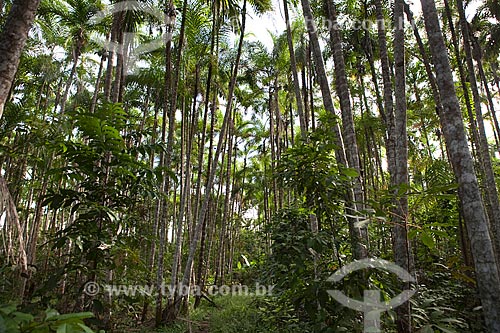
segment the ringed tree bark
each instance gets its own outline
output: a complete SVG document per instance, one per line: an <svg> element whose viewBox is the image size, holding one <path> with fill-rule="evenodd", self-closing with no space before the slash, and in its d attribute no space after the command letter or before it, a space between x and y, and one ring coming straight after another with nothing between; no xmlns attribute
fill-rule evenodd
<svg viewBox="0 0 500 333"><path fill-rule="evenodd" d="M336 91L340 101L342 120L342 133L345 144L346 153L349 167L355 169L359 175L353 179L354 204L353 205L354 210L353 215L360 216L363 214L364 206L364 199L362 181L361 177L362 173L359 157L359 153L354 124L354 120L348 83L343 52L341 36L337 19L337 14L335 6L331 1L327 0L325 4L328 12L328 17L331 21L329 25L330 34L330 38L332 46L335 69L335 75ZM368 252L368 233L366 225L358 228L360 235L360 242L358 242L356 252L359 258L366 257Z"/></svg>
<svg viewBox="0 0 500 333"><path fill-rule="evenodd" d="M301 132L301 136L304 140L306 138L307 128L302 97L300 89L300 85L298 77L297 66L297 61L296 61L292 35L291 24L290 20L289 15L287 0L283 0L283 5L285 17L286 25L287 39L287 43L290 55L290 62L293 79L294 91L296 99L297 107L299 118Z"/></svg>
<svg viewBox="0 0 500 333"><path fill-rule="evenodd" d="M17 0L13 3L0 35L0 118L2 117L5 105L9 97L14 79L19 65L21 55L27 40L29 31L35 18L36 12L39 6L40 0ZM27 272L27 261L24 242L20 229L19 232L20 246L19 250L22 255L21 259L22 272ZM8 216L12 216L14 221L18 221L17 214L14 204L7 205L8 211ZM0 187L0 198L11 198L8 188L5 185ZM26 280L22 279L21 285L19 291L19 295L23 296L25 287ZM0 183L4 184L4 179L0 175Z"/></svg>
<svg viewBox="0 0 500 333"><path fill-rule="evenodd" d="M393 213L392 220L394 224L392 237L394 257L396 263L411 273L410 254L411 253L408 238L408 204L407 189L409 184L408 163L407 109L406 92L405 36L404 27L404 0L395 0L394 7L394 16L395 20L394 33L394 56L395 78L395 101L394 124L394 153L396 168L394 177L391 177L396 194L395 201L396 205ZM396 323L398 332L403 332L408 333L412 332L411 317L411 305L408 300L396 309L397 317ZM410 289L410 284L406 282L401 286L406 290Z"/></svg>
<svg viewBox="0 0 500 333"><path fill-rule="evenodd" d="M219 159L223 148L224 139L226 135L233 106L233 98L236 86L236 79L239 69L243 45L246 24L247 0L244 0L241 13L241 28L240 39L238 43L238 48L234 64L230 81L226 109L214 157L212 161L211 168L206 185L205 194L201 207L198 211L198 215L195 223L193 227L192 239L190 241L188 256L185 264L183 277L181 282L181 286L185 287L187 291L187 295L183 294L173 299L170 307L165 315L165 321L169 322L176 319L180 310L179 306L182 300L189 295L190 284L192 275L193 263L198 245L201 232L210 202L211 193L215 180L215 176Z"/></svg>
<svg viewBox="0 0 500 333"><path fill-rule="evenodd" d="M443 36L440 25L434 0L421 0L422 8L427 32L432 55L435 67L436 77L443 107L443 113L440 117L440 121L453 170L459 184L459 194L472 251L479 295L482 303L486 325L489 332L500 332L500 277L495 257L494 248L490 235L487 218L476 175L472 156L469 149L459 102L455 90L453 77Z"/></svg>
<svg viewBox="0 0 500 333"><path fill-rule="evenodd" d="M3 114L4 107L8 99L19 63L21 54L27 41L29 31L35 18L35 15L41 0L15 0L9 13L2 31L0 35L0 119Z"/></svg>
<svg viewBox="0 0 500 333"><path fill-rule="evenodd" d="M170 170L173 153L173 140L175 128L175 121L174 116L177 105L177 101L175 81L179 76L177 73L173 84L172 61L172 42L169 38L166 43L165 52L165 73L163 111L163 116L161 134L161 140L163 143L167 142L167 147L166 152L160 152L160 166ZM159 240L158 244L159 248L157 260L156 283L157 290L161 290L163 283L165 243L166 245L168 200L164 198L158 201L158 214ZM168 4L168 14L170 19L166 27L167 31L170 35L173 33L176 14L175 4L170 0ZM162 305L163 297L162 293L158 293L156 300L155 325L160 326L162 319ZM170 176L165 176L162 182L162 192L168 197L171 180ZM176 64L176 70L179 69L179 60L182 54L182 41L180 41L178 48L178 60ZM168 138L166 131L167 122L168 124Z"/></svg>
<svg viewBox="0 0 500 333"><path fill-rule="evenodd" d="M500 204L489 148L483 117L481 98L475 72L475 66L473 60L469 30L466 18L464 4L462 0L457 0L457 5L462 33L464 49L466 57L466 66L468 73L469 80L473 97L474 108L479 136L478 148L481 171L484 173L485 181L484 186L486 194L485 203L487 214L489 218L495 252L498 260L500 260Z"/></svg>
<svg viewBox="0 0 500 333"><path fill-rule="evenodd" d="M323 104L326 110L332 114L336 115L330 88L323 59L319 42L318 34L309 0L301 0L304 18L309 37L312 50L312 54L321 91L323 100ZM368 244L364 240L364 235L360 227L356 225L357 219L349 218L349 230L354 256L357 260L366 257L367 249L363 244ZM344 140L341 134L339 123L333 126L333 133L337 147L336 152L336 158L339 163L349 168L348 160L345 151ZM353 190L348 195L347 200L352 209L357 210L353 205L356 201Z"/></svg>

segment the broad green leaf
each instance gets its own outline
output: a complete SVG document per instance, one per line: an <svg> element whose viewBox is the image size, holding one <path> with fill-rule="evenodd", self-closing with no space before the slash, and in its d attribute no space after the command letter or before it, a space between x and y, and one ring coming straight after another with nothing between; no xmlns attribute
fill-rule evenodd
<svg viewBox="0 0 500 333"><path fill-rule="evenodd" d="M59 315L58 311L54 309L53 309L50 308L45 311L45 320L50 320L54 317Z"/></svg>
<svg viewBox="0 0 500 333"><path fill-rule="evenodd" d="M0 313L8 314L13 312L16 311L16 306L13 304L6 304L8 305L4 305L0 306Z"/></svg>
<svg viewBox="0 0 500 333"><path fill-rule="evenodd" d="M86 333L94 333L94 331L87 326L83 324L79 323L77 325Z"/></svg>
<svg viewBox="0 0 500 333"><path fill-rule="evenodd" d="M57 331L57 333L69 333L71 332L70 327L68 324L64 323L62 325L58 326Z"/></svg>
<svg viewBox="0 0 500 333"><path fill-rule="evenodd" d="M354 169L350 168L346 168L342 170L342 173L347 176L350 177L354 178L359 176L359 173Z"/></svg>
<svg viewBox="0 0 500 333"><path fill-rule="evenodd" d="M32 321L34 319L33 315L17 311L11 314L15 316L14 320L19 323Z"/></svg>
<svg viewBox="0 0 500 333"><path fill-rule="evenodd" d="M435 248L435 243L434 239L430 233L429 235L429 233L425 231L421 233L421 237L420 238L424 245L431 249L431 250Z"/></svg>
<svg viewBox="0 0 500 333"><path fill-rule="evenodd" d="M66 320L75 319L81 320L84 319L93 318L94 316L94 314L90 312L82 312L78 313L71 313L59 315L52 318L54 320L62 321Z"/></svg>

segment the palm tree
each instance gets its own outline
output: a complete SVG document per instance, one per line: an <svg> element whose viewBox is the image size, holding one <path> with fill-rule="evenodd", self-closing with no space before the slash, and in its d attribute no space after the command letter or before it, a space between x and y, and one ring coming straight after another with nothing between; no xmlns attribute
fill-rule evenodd
<svg viewBox="0 0 500 333"><path fill-rule="evenodd" d="M285 18L287 39L287 43L290 55L290 62L293 79L294 90L296 101L297 108L298 112L302 138L305 138L307 129L303 102L300 87L298 76L297 67L297 62L295 56L290 18L289 19L288 0L283 0L283 9L285 14Z"/></svg>
<svg viewBox="0 0 500 333"><path fill-rule="evenodd" d="M469 80L474 102L474 108L479 135L478 149L479 153L481 170L485 176L486 208L490 222L495 251L499 261L500 259L500 203L489 149L482 111L482 104L476 77L472 53L468 23L466 20L464 4L462 0L457 0L457 4L462 35Z"/></svg>
<svg viewBox="0 0 500 333"><path fill-rule="evenodd" d="M47 20L55 20L64 28L69 30L67 39L72 41L71 50L71 57L72 65L70 73L65 84L65 89L60 103L60 114L64 114L69 93L73 83L74 77L76 73L80 58L88 43L91 32L100 29L102 25L91 23L93 22L89 19L103 7L100 0L89 0L85 1L69 0L58 0L50 2L44 1L40 7L40 14Z"/></svg>
<svg viewBox="0 0 500 333"><path fill-rule="evenodd" d="M438 115L441 113L442 107L441 102L439 97L439 93L435 77L432 71L432 67L430 63L429 57L419 32L419 28L416 23L412 12L409 5L406 2L404 5L404 9L413 31L424 66L426 72L430 83L436 108L436 111Z"/></svg>
<svg viewBox="0 0 500 333"><path fill-rule="evenodd" d="M230 83L225 114L222 126L219 135L219 139L214 157L212 162L210 175L208 177L205 196L197 218L195 227L189 249L189 253L184 272L182 283L183 286L189 286L194 257L198 243L198 240L208 207L210 193L214 183L216 170L219 158L223 148L223 143L225 139L231 117L234 91L236 86L236 78L239 68L239 62L240 62L246 23L246 15L247 1L244 0L241 16L241 31L237 54Z"/></svg>
<svg viewBox="0 0 500 333"><path fill-rule="evenodd" d="M469 149L458 99L455 90L453 77L443 36L440 26L435 4L433 0L421 0L429 44L433 46L431 50L436 72L436 77L443 106L443 113L440 117L441 125L448 150L450 159L459 187L459 197L462 204L463 215L466 222L476 273L478 291L482 302L485 319L487 327L490 332L500 332L500 277L493 244L489 234L488 222L480 192L474 167L474 163Z"/></svg>
<svg viewBox="0 0 500 333"><path fill-rule="evenodd" d="M311 45L314 62L322 95L324 107L329 112L334 115L336 114L329 84L324 63L318 36L318 31L314 22L314 18L309 0L301 0L303 14ZM340 128L337 124L333 129L334 135L338 149L336 150L337 158L342 165L347 165L347 160L345 154L343 141Z"/></svg>
<svg viewBox="0 0 500 333"><path fill-rule="evenodd" d="M164 89L162 135L162 142L167 143L166 152L160 154L160 166L170 170L173 157L173 146L175 127L175 115L178 103L177 95L181 69L180 68L181 58L184 45L185 20L187 7L187 0L183 1L183 20L179 40L177 47L177 59L174 73L172 76L172 57L171 40L168 38L165 49L165 85ZM159 291L163 284L164 257L167 227L166 225L167 213L167 201L170 193L171 177L165 173L165 177L162 183L162 191L165 195L165 198L159 202L159 212L158 216L159 220L159 248L157 262L156 284ZM170 0L167 6L167 14L171 19L167 24L166 28L168 34L172 34L174 28L173 24L176 13L174 3ZM156 325L160 325L162 318L162 304L163 296L159 292L156 298L156 312L155 319ZM176 272L173 272L172 282L176 280ZM175 257L174 259L174 266L178 265ZM167 136L167 122L168 124L168 139Z"/></svg>
<svg viewBox="0 0 500 333"><path fill-rule="evenodd" d="M394 155L396 167L395 174L390 176L393 181L392 185L395 187L396 196L395 200L396 206L392 220L394 224L393 231L393 247L395 263L408 271L411 271L410 256L410 250L408 240L408 199L405 188L409 187L408 164L408 146L407 123L406 80L405 47L404 22L404 0L395 0L394 11L395 26L394 31L395 95L394 130ZM398 316L397 324L398 332L412 333L410 301L403 304L396 309ZM402 289L409 290L409 283L405 283Z"/></svg>
<svg viewBox="0 0 500 333"><path fill-rule="evenodd" d="M317 75L322 94L324 108L333 115L336 115L330 88L321 51L318 34L311 8L309 0L301 0L304 18L305 19L311 45ZM362 245L365 241L365 235L360 227L354 224L356 219L349 218L349 224L351 243L353 249L354 257L359 258L366 257L366 253L367 249ZM341 134L340 127L337 122L333 127L333 132L335 140L335 144L337 145L336 154L337 161L341 164L348 167L350 166L345 151L344 140ZM355 205L352 207L357 215L358 210L355 204L356 200L353 191L349 191L349 196L347 200L350 205ZM353 155L348 158L360 158ZM357 165L355 163L353 167Z"/></svg>
<svg viewBox="0 0 500 333"><path fill-rule="evenodd" d="M363 204L364 200L361 175L362 175L359 157L358 147L354 125L354 119L351 104L351 98L348 84L340 32L338 28L337 15L335 5L331 2L327 0L325 3L330 21L330 37L334 56L336 89L340 102L342 121L342 130L347 156L348 166L357 171L358 175L353 181L354 202L352 205L354 209L354 215L360 215L364 209ZM356 256L358 259L366 257L368 252L368 236L366 226L364 226L355 231L359 233L359 242L357 243Z"/></svg>
<svg viewBox="0 0 500 333"><path fill-rule="evenodd" d="M469 88L468 88L466 72L462 59L460 52L459 42L457 34L455 27L452 10L450 6L449 0L444 0L445 12L448 24L449 29L451 34L451 39L453 46L454 54L457 65L458 70L463 94L465 100L468 118L470 126L470 134L473 147L473 153L475 153L479 144L479 135L476 122L474 117L473 112Z"/></svg>
<svg viewBox="0 0 500 333"><path fill-rule="evenodd" d="M0 34L0 118L2 117L4 109L9 97L14 79L19 65L21 55L28 37L28 33L35 18L35 15L41 0L16 0L12 5L7 18L3 29ZM2 212L6 210L6 218L7 223L14 221L18 227L19 247L19 252L21 255L20 266L21 268L20 273L26 274L27 270L27 260L24 241L22 236L22 232L20 227L16 209L8 189L2 176L0 176L0 182L2 185L0 188L0 195L2 198ZM22 283L19 289L19 295L24 295L25 284L26 280L22 278Z"/></svg>
<svg viewBox="0 0 500 333"><path fill-rule="evenodd" d="M382 113L382 117L385 118L387 135L386 136L386 150L389 174L396 174L396 167L394 147L395 144L393 136L390 134L394 133L393 127L394 127L393 119L394 115L394 105L392 84L391 77L387 44L387 40L384 22L385 22L385 17L381 0L374 0L377 21L379 22L377 31L378 35L379 50L382 73L383 85L384 112Z"/></svg>
<svg viewBox="0 0 500 333"><path fill-rule="evenodd" d="M5 23L4 28L0 35L0 118L2 117L5 105L8 99L23 49L27 40L28 34L34 20L40 1L41 0L16 0L12 5Z"/></svg>

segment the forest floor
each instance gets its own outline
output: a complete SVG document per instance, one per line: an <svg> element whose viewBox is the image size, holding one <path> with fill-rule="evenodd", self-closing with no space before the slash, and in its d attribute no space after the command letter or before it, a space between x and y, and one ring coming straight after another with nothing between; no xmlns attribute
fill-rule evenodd
<svg viewBox="0 0 500 333"><path fill-rule="evenodd" d="M256 324L259 320L257 310L252 304L256 297L250 296L225 296L213 298L216 306L202 300L200 307L190 312L187 319L185 314L176 324L161 329L156 332L167 333L230 333L257 332Z"/></svg>

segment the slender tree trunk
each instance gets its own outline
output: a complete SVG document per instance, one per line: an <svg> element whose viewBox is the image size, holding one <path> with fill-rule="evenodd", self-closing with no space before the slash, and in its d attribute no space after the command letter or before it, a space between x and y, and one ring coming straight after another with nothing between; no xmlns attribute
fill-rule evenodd
<svg viewBox="0 0 500 333"><path fill-rule="evenodd" d="M76 74L83 45L83 43L80 39L74 42L76 43L75 48L73 51L73 63L72 68L70 74L66 83L65 90L60 103L60 115L63 115L65 113L66 103L68 99L71 88L73 84L73 80Z"/></svg>
<svg viewBox="0 0 500 333"><path fill-rule="evenodd" d="M394 131L394 106L392 84L390 67L387 47L387 43L385 27L385 18L382 4L380 0L375 0L376 11L376 15L378 23L378 35L380 58L382 72L383 84L384 112L385 117L386 133L385 142L386 140L386 153L389 173L392 175L396 175L396 165L394 148L395 144L393 135Z"/></svg>
<svg viewBox="0 0 500 333"><path fill-rule="evenodd" d="M395 85L395 110L394 131L395 151L396 173L394 176L394 185L396 189L396 208L392 220L394 224L393 229L393 247L395 263L409 272L411 271L410 258L410 249L408 239L408 201L406 188L409 186L408 171L408 152L407 119L406 82L405 49L404 20L404 0L395 0L394 11L395 24L394 39ZM411 318L411 306L409 300L395 309L398 317L396 324L399 333L408 333L412 332ZM402 290L411 290L410 285L408 281L402 284Z"/></svg>
<svg viewBox="0 0 500 333"><path fill-rule="evenodd" d="M205 106L203 124L203 130L201 138L201 142L199 147L197 192L196 199L196 208L194 218L198 216L200 210L201 194L201 181L203 162L204 150L206 131L209 109L211 98L212 79L214 79L214 88L216 88L215 81L216 77L213 76L214 68L217 69L218 51L218 40L217 36L218 26L218 7L215 7L212 19L212 32L210 54L215 56L215 63L210 60L207 76L207 81L205 97ZM196 276L196 280L201 290L204 291L206 264L209 259L205 260L206 256L207 226L209 211L204 215L201 234L198 264ZM211 120L209 138L210 136L207 160L207 174L210 174L210 168L213 148L214 130L216 114L216 107L217 91L212 92L213 97L211 110ZM200 305L201 298L198 294L195 299L195 308ZM214 5L218 4L215 1Z"/></svg>
<svg viewBox="0 0 500 333"><path fill-rule="evenodd" d="M429 138L428 131L426 123L426 118L423 112L419 112L420 120L421 123L420 130L425 141L424 143L426 147L428 159L433 160L432 150L431 149L430 142L431 142ZM419 89L415 80L413 83L413 89L415 93L415 101L418 105L422 105L420 90ZM440 108L442 111L442 104ZM434 75L432 72L430 74ZM440 104L440 99L439 102Z"/></svg>
<svg viewBox="0 0 500 333"><path fill-rule="evenodd" d="M178 273L181 263L181 256L183 229L183 218L184 216L187 197L186 197L189 187L188 185L190 176L186 173L184 180L184 186L181 187L181 199L178 218L178 226L175 239L176 248L175 250L172 267L171 284L171 290L175 289L178 279ZM175 118L178 85L180 76L180 71L182 52L184 43L187 6L187 0L184 0L182 12L182 17L181 28L177 52L176 67L173 89L172 90L172 101L170 113L170 118ZM191 153L189 150L189 162L186 162L186 169L190 163ZM176 296L172 295L169 301L170 304L175 297ZM182 159L184 154L181 151L181 167L182 165ZM173 134L171 139L169 136L169 145L173 138ZM181 142L181 147L184 147L185 142ZM183 124L184 126L187 122L183 120ZM183 114L183 119L187 118ZM189 149L191 149L192 145L191 143Z"/></svg>
<svg viewBox="0 0 500 333"><path fill-rule="evenodd" d="M466 104L468 118L470 125L470 135L472 140L473 147L476 147L477 151L480 143L479 136L475 119L473 113L472 106L469 89L467 84L467 80L464 67L462 63L462 58L463 58L460 54L460 50L459 43L455 28L453 21L452 12L449 4L449 0L444 0L445 10L446 15L449 28L451 33L452 41L454 48L454 54L455 58L459 72L460 80L464 97ZM473 148L473 154L475 151Z"/></svg>
<svg viewBox="0 0 500 333"><path fill-rule="evenodd" d="M307 130L306 122L306 118L304 112L304 108L302 102L302 98L301 94L296 61L291 28L291 23L289 17L288 4L288 0L283 0L283 8L285 16L287 38L287 42L290 56L290 62L293 79L294 90L299 118L301 133L302 138L306 138Z"/></svg>
<svg viewBox="0 0 500 333"><path fill-rule="evenodd" d="M182 284L183 288L189 290L190 288L191 275L194 258L198 244L199 238L210 199L210 195L215 179L215 172L222 148L233 106L233 98L236 85L236 78L238 73L244 38L246 22L246 15L247 1L245 0L244 1L241 14L242 15L240 41L239 39L238 49L230 82L228 95L225 115L219 136L219 139L207 183L205 197L201 209L199 212L190 245L188 257L185 266ZM178 308L174 308L171 318L176 318L178 313Z"/></svg>
<svg viewBox="0 0 500 333"><path fill-rule="evenodd" d="M325 109L332 114L336 116L336 113L328 80L319 42L318 31L315 25L309 0L301 0L304 18L306 22L306 26L309 35L316 72L322 94L323 102ZM335 124L333 127L333 132L338 149L336 151L337 159L342 165L347 165L347 161L339 124Z"/></svg>
<svg viewBox="0 0 500 333"><path fill-rule="evenodd" d="M106 53L104 50L102 56L101 54L101 59L96 81L94 89L95 89L90 107L90 113L94 113L94 112L96 108L98 98L102 79L102 73L104 68L104 64L106 57Z"/></svg>
<svg viewBox="0 0 500 333"><path fill-rule="evenodd" d="M462 204L464 217L471 243L471 248L474 260L478 291L482 302L486 325L489 332L500 332L500 278L493 245L488 228L488 224L474 168L473 160L469 150L459 103L455 90L453 77L443 36L440 26L434 0L421 0L425 23L430 45L436 72L436 77L443 106L443 113L440 119L450 158L451 163L459 185L459 196Z"/></svg>
<svg viewBox="0 0 500 333"><path fill-rule="evenodd" d="M108 50L107 55L107 59L106 72L104 84L104 101L110 101L111 99L112 88L113 74L114 61L115 53L114 46L117 41L118 35L119 25L121 21L120 17L124 12L118 12L113 14L113 19L109 39L111 43L111 50Z"/></svg>
<svg viewBox="0 0 500 333"><path fill-rule="evenodd" d="M394 203L397 208L391 211L393 224L393 245L396 263L407 270L411 271L409 246L407 236L408 201L405 193L399 193L401 188L405 189L408 182L408 172L407 168L408 158L406 126L406 94L404 49L403 10L404 2L397 0L395 7L395 14L397 14L395 21L395 70L397 75L395 79L397 96L396 105L397 115L394 111L394 106L391 75L387 48L387 44L382 3L375 0L378 25L378 35L384 90L384 105L386 120L386 152L391 186L394 190ZM411 331L411 322L409 318L410 310L410 303L404 303L398 310L398 320L397 324L399 332Z"/></svg>
<svg viewBox="0 0 500 333"><path fill-rule="evenodd" d="M230 225L231 216L230 211L230 199L232 190L231 181L231 168L233 148L234 126L234 114L231 109L232 116L231 114L228 123L226 145L227 152L226 155L225 187L224 203L219 240L219 247L216 277L215 281L216 285L223 285L225 282L225 256L226 238L227 230ZM225 165L223 163L221 167Z"/></svg>
<svg viewBox="0 0 500 333"><path fill-rule="evenodd" d="M482 111L481 103L481 99L475 73L471 47L471 43L468 26L466 19L464 5L462 0L457 0L457 4L461 25L464 48L466 59L469 80L473 96L474 106L479 133L479 153L482 170L485 176L485 181L484 185L487 199L485 203L489 219L496 256L500 261L500 204L489 148Z"/></svg>
<svg viewBox="0 0 500 333"><path fill-rule="evenodd" d="M330 37L334 56L336 89L340 102L342 121L342 132L345 145L347 158L349 167L357 171L358 176L353 179L354 202L351 204L353 209L352 215L356 216L354 224L359 238L356 244L355 255L357 259L365 258L368 254L368 235L366 226L359 226L359 221L365 219L362 216L364 209L364 205L362 179L362 172L359 159L358 147L354 125L354 119L351 104L351 98L347 79L340 32L338 26L336 9L333 2L326 0L326 5L330 22Z"/></svg>
<svg viewBox="0 0 500 333"><path fill-rule="evenodd" d="M435 76L432 71L432 68L430 62L429 57L426 50L421 38L418 27L414 19L413 14L408 4L404 2L404 10L406 14L411 26L415 36L420 54L421 54L423 63L430 83L437 114L438 116L442 111L442 107L441 103L438 89Z"/></svg>
<svg viewBox="0 0 500 333"><path fill-rule="evenodd" d="M167 116L169 129L168 134L168 139L166 153L160 153L160 164L167 169L170 169L173 151L173 141L175 121L175 112L177 104L174 89L171 90L172 75L171 52L171 40L169 39L166 44L165 57L166 61L165 82L163 113L162 136L162 142L165 143L166 139L166 130ZM166 239L167 199L163 199L160 206L159 219L159 248L157 260L157 269L156 286L158 291L162 290L163 282L163 278L164 256ZM159 291L156 300L156 308L155 321L157 326L161 324L162 318L162 305L163 295ZM170 176L165 173L162 188L163 193L168 197L170 182ZM168 5L168 15L172 18L168 21L173 22L175 17L175 7L172 1ZM174 25L171 23L167 27L167 33L173 33ZM182 50L182 44L179 44L179 50Z"/></svg>
<svg viewBox="0 0 500 333"><path fill-rule="evenodd" d="M269 111L268 109L269 115L269 131L270 147L271 161L270 165L271 169L271 174L274 174L276 167L276 160L277 160L275 135L276 127L275 120L275 115L273 111L275 106L274 92L273 89L278 89L278 85L277 78L275 78L273 86L269 86L269 98L268 105ZM277 211L277 195L276 197L277 189L277 183L275 178L273 178L272 183L273 205L273 209Z"/></svg>
<svg viewBox="0 0 500 333"><path fill-rule="evenodd" d="M306 22L306 27L308 30L316 72L322 93L323 103L326 110L332 114L336 115L330 88L323 60L316 26L310 5L309 0L301 0L304 18ZM357 219L349 218L349 227L351 242L353 249L354 256L358 258L364 257L367 250L360 241L365 238L355 220ZM333 125L333 133L337 147L336 152L336 158L339 163L349 168L349 164L345 152L345 148L339 125L338 123ZM356 201L354 191L349 191L347 201L352 206Z"/></svg>
<svg viewBox="0 0 500 333"><path fill-rule="evenodd" d="M480 77L484 87L486 94L490 110L492 121L493 119L493 127L497 135L500 136L500 126L496 115L494 102L493 101L493 97L491 93L483 66L483 62L482 51L481 47L478 41L471 35L471 40L473 48L474 54L473 54L476 61ZM500 145L497 137L497 151L500 151Z"/></svg>

